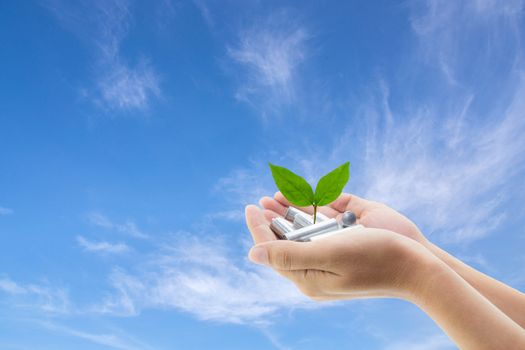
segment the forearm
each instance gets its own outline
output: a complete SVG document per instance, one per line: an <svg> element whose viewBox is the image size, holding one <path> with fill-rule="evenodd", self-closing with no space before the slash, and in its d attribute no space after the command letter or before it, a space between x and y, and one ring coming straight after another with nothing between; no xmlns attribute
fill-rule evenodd
<svg viewBox="0 0 525 350"><path fill-rule="evenodd" d="M413 289L409 299L423 310L450 336L461 349L468 350L525 349L525 332L522 328L496 307L448 266L441 262L423 263L423 266L414 277Z"/></svg>
<svg viewBox="0 0 525 350"><path fill-rule="evenodd" d="M509 317L522 327L525 328L525 295L522 293L478 271L474 269L435 245L430 243L426 246L432 253L451 268L480 293Z"/></svg>

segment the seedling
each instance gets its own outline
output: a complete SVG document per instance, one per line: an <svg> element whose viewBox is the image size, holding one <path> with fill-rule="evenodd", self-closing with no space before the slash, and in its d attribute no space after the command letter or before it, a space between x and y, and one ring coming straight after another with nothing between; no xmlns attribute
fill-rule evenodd
<svg viewBox="0 0 525 350"><path fill-rule="evenodd" d="M302 177L283 167L277 166L269 163L275 183L285 198L292 204L302 207L312 205L314 210L313 217L314 224L316 221L317 207L329 204L338 198L350 177L349 170L350 163L347 162L325 175L318 181L315 192L307 181Z"/></svg>

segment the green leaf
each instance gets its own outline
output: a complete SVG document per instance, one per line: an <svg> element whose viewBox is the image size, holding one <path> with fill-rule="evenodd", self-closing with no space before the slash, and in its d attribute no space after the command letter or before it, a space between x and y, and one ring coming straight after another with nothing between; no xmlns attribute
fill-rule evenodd
<svg viewBox="0 0 525 350"><path fill-rule="evenodd" d="M319 206L327 205L337 199L341 193L344 187L348 181L350 176L349 171L350 162L347 162L332 171L321 178L318 183L316 187L314 198L314 203Z"/></svg>
<svg viewBox="0 0 525 350"><path fill-rule="evenodd" d="M298 175L283 167L277 166L269 163L275 183L285 198L293 204L299 206L307 206L312 205L314 198L314 194L312 188L305 179Z"/></svg>

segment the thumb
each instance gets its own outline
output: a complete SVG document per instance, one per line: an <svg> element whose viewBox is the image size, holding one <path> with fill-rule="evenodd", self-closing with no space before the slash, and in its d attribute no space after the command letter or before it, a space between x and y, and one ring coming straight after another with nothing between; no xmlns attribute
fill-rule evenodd
<svg viewBox="0 0 525 350"><path fill-rule="evenodd" d="M252 262L268 266L278 270L298 270L318 268L322 260L318 249L314 250L311 243L281 240L275 241L265 242L252 247L249 253L249 258Z"/></svg>

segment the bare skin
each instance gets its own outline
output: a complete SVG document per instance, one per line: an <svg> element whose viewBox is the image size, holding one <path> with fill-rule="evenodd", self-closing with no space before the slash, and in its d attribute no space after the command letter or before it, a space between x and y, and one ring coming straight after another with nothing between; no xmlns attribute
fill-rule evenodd
<svg viewBox="0 0 525 350"><path fill-rule="evenodd" d="M283 214L289 204L279 192L273 198L265 197L259 202L265 209L261 210L255 206L247 206L246 211L247 224L256 244L249 253L251 261L269 266L285 277L293 281L304 294L315 300L349 299L363 297L393 297L405 299L417 305L433 318L452 339L463 349L525 349L525 331L522 327L525 299L521 293L469 267L433 245L426 239L414 223L392 209L380 203L368 201L352 195L344 194L330 206L320 208L320 212L331 217L336 217L346 210L354 211L364 228L313 242L303 243L277 240L269 228L268 219ZM311 213L313 208L300 208Z"/></svg>

